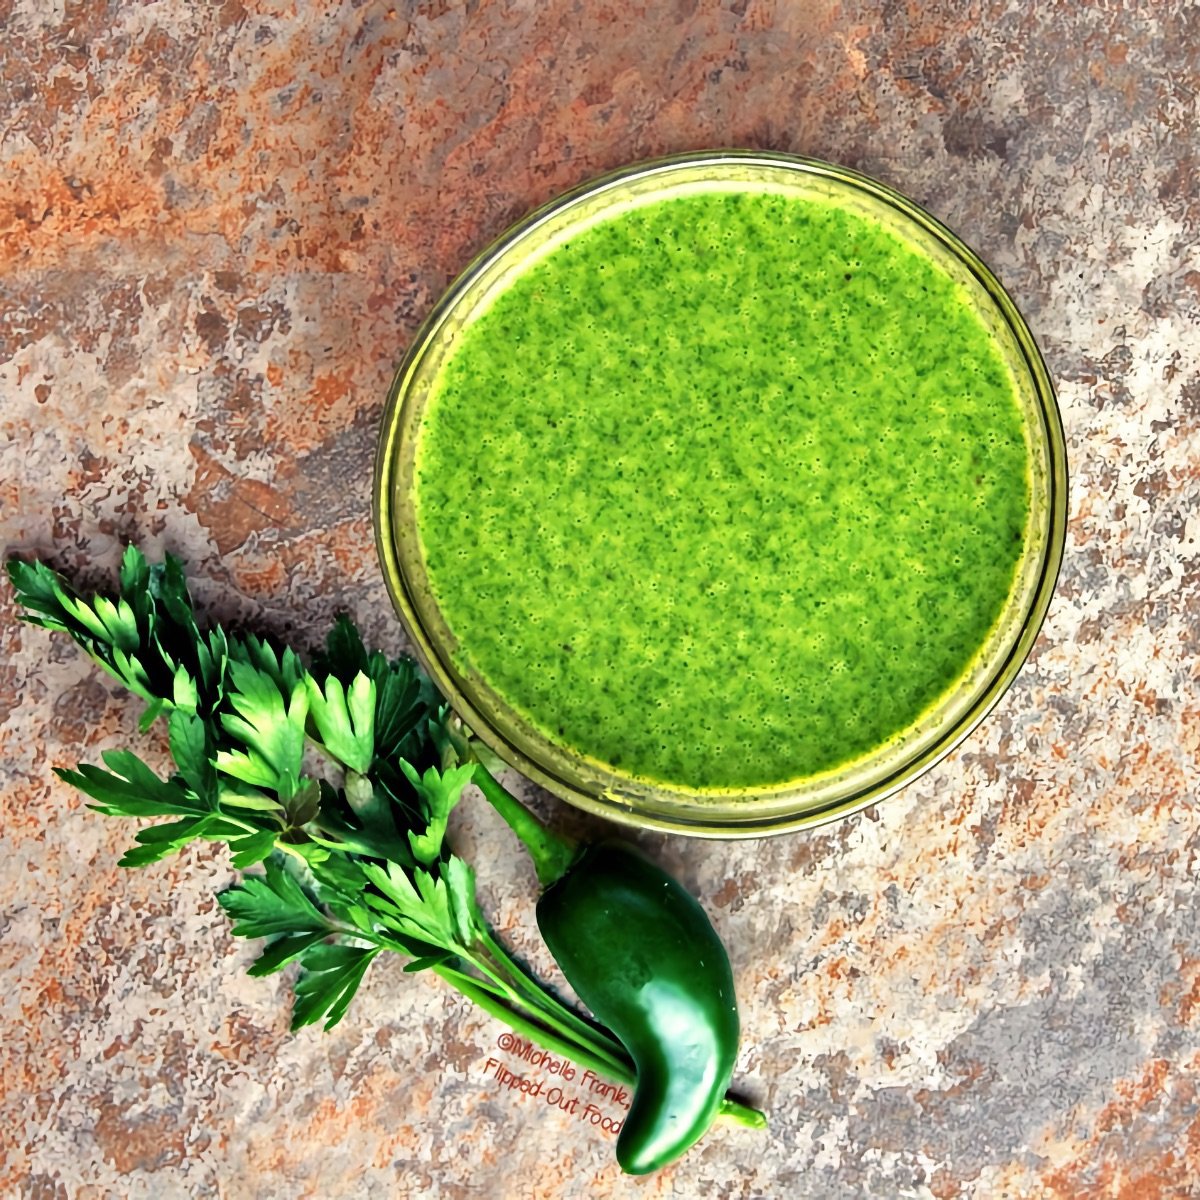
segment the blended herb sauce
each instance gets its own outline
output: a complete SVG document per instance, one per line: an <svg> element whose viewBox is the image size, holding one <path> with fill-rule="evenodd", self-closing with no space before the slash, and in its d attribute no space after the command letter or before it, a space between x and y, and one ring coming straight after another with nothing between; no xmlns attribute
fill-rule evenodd
<svg viewBox="0 0 1200 1200"><path fill-rule="evenodd" d="M455 640L458 667L481 677L551 741L635 777L696 789L751 788L809 777L857 758L906 730L965 673L1006 602L1025 540L1029 503L1029 457L1012 377L965 292L920 251L872 220L819 201L765 191L713 191L678 195L614 213L533 263L465 329L437 379L419 436L414 504L432 594Z"/></svg>

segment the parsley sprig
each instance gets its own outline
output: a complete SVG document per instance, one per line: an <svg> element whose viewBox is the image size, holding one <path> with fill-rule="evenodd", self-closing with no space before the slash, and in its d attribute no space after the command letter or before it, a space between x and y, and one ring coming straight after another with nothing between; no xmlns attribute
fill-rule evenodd
<svg viewBox="0 0 1200 1200"><path fill-rule="evenodd" d="M250 634L198 627L181 562L170 555L153 565L132 545L121 560L118 596L82 596L44 563L10 560L7 568L27 622L67 634L145 705L141 728L165 717L173 771L164 779L130 750L104 751L101 762L56 771L106 815L149 819L120 863L145 867L197 840L226 842L235 868L263 867L218 895L236 936L266 940L249 974L261 977L297 963L292 1028L323 1022L326 1030L340 1022L373 960L386 951L407 956L406 971L429 970L535 1042L620 1081L633 1081L633 1064L615 1036L569 1008L506 950L478 908L473 870L447 843L448 818L473 782L527 841L534 838L545 862L566 860L573 848L544 829L475 757L464 733L415 661L367 652L352 622L340 617L309 667L294 650Z"/></svg>

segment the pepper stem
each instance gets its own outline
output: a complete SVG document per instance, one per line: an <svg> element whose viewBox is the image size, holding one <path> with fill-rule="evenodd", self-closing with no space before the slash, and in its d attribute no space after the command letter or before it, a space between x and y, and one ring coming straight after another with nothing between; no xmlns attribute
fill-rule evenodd
<svg viewBox="0 0 1200 1200"><path fill-rule="evenodd" d="M573 841L551 831L513 795L496 780L482 763L475 762L473 781L487 800L505 821L525 847L532 858L538 880L543 888L550 886L565 874L577 857L578 847Z"/></svg>
<svg viewBox="0 0 1200 1200"><path fill-rule="evenodd" d="M724 1123L735 1124L742 1127L759 1130L766 1129L768 1125L768 1119L764 1112L744 1104L726 1095L723 1100L717 1114L716 1121Z"/></svg>

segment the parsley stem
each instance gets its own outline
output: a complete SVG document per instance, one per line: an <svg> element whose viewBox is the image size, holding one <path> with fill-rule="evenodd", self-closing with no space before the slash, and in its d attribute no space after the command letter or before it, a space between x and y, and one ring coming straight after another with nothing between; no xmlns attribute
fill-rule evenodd
<svg viewBox="0 0 1200 1200"><path fill-rule="evenodd" d="M544 1025L554 1030L565 1039L585 1048L592 1058L605 1064L606 1073L611 1077L623 1077L632 1071L632 1062L621 1048L618 1054L606 1047L604 1037L589 1029L573 1027L550 1012L540 1003L512 995L511 1000L514 1005L531 1014Z"/></svg>
<svg viewBox="0 0 1200 1200"><path fill-rule="evenodd" d="M541 1009L580 1036L590 1039L605 1047L608 1055L618 1061L626 1061L628 1056L620 1042L601 1027L592 1024L559 1000L549 989L539 983L506 949L487 929L481 933L481 941L488 952L504 969L523 993Z"/></svg>
<svg viewBox="0 0 1200 1200"><path fill-rule="evenodd" d="M475 976L443 963L431 968L435 974L458 990L463 991L460 982L468 983L473 989L481 989L494 998L497 1004L505 1007L507 1002L504 991L489 980L482 980Z"/></svg>
<svg viewBox="0 0 1200 1200"><path fill-rule="evenodd" d="M579 1065L593 1069L596 1073L631 1085L636 1080L632 1069L614 1063L608 1057L594 1053L593 1048L575 1039L551 1029L517 1011L496 997L494 992L481 986L478 981L461 973L437 965L433 971L483 1009L542 1047L560 1054Z"/></svg>
<svg viewBox="0 0 1200 1200"><path fill-rule="evenodd" d="M545 990L539 987L533 995L524 995L497 969L500 965L489 962L488 958L472 955L468 960L497 988L513 1008L532 1013L538 1020L563 1036L587 1047L589 1053L599 1061L608 1062L610 1074L613 1070L628 1071L627 1059L616 1055L602 1044L596 1032L585 1025L580 1018L560 1007L558 1012L552 1011ZM519 979L508 965L512 961L504 954L509 975Z"/></svg>

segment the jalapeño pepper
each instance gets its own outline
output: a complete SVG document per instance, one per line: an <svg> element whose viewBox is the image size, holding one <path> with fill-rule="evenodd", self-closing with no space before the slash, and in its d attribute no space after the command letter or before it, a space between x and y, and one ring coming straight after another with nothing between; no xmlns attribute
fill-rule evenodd
<svg viewBox="0 0 1200 1200"><path fill-rule="evenodd" d="M731 1078L738 1048L739 1022L729 959L700 903L667 874L628 845L606 842L588 846L565 875L545 891L536 907L540 933L569 983L594 1016L613 1032L630 1053L637 1071L636 1090L615 1151L623 1171L642 1175L670 1163L702 1136L718 1113Z"/></svg>
<svg viewBox="0 0 1200 1200"><path fill-rule="evenodd" d="M679 883L629 845L608 840L580 848L548 830L478 763L474 781L529 850L544 890L537 907L538 924L545 943L582 1002L628 1051L636 1088L616 1146L618 1162L626 1173L646 1174L670 1163L697 1141L720 1114L754 1129L767 1124L761 1113L725 1097L738 1050L739 1024L732 974L727 954L702 907Z"/></svg>

